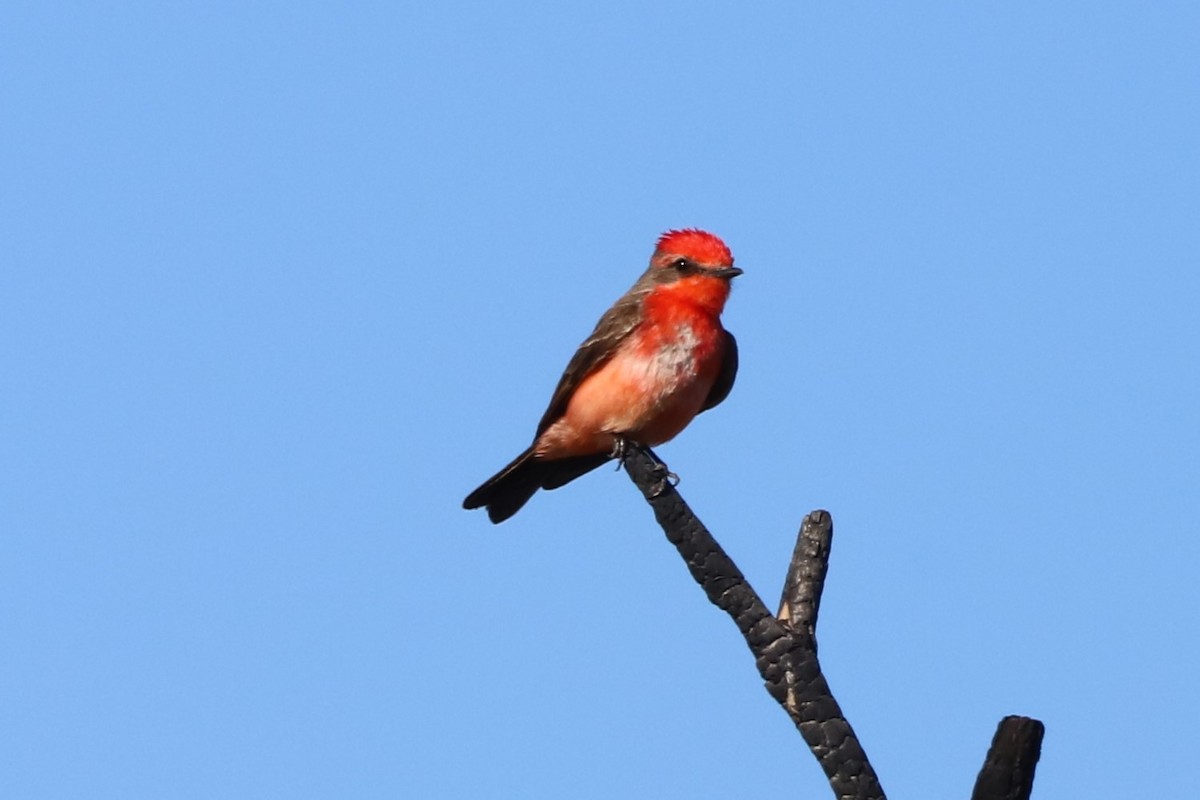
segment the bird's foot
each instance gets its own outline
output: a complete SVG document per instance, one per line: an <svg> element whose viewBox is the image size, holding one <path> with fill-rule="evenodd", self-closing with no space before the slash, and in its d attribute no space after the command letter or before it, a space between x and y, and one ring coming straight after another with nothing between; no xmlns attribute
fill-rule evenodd
<svg viewBox="0 0 1200 800"><path fill-rule="evenodd" d="M653 450L647 447L643 448L637 443L630 439L620 436L616 436L610 457L617 459L617 470L621 469L625 464L627 458L637 449L642 448L655 463L653 473L657 480L651 489L650 497L655 498L660 496L665 492L668 485L673 487L679 484L679 475L669 471L668 467L657 455Z"/></svg>
<svg viewBox="0 0 1200 800"><path fill-rule="evenodd" d="M675 487L679 482L679 476L669 471L664 464L659 464L654 467L654 474L658 479L650 490L649 498L655 498L659 497L666 492L668 486Z"/></svg>
<svg viewBox="0 0 1200 800"><path fill-rule="evenodd" d="M614 437L614 442L610 457L617 461L617 468L618 472L625 464L627 458L638 446L635 442L625 437L619 435Z"/></svg>
<svg viewBox="0 0 1200 800"><path fill-rule="evenodd" d="M677 486L680 480L678 475L670 471L665 463L651 450L646 450L656 462L653 472L657 479L656 483L651 487L650 498L656 498L662 495L666 490L668 485L672 487Z"/></svg>
<svg viewBox="0 0 1200 800"><path fill-rule="evenodd" d="M678 485L680 479L678 475L669 471L666 463L650 448L645 448L645 451L656 464L656 472L664 476L669 481L672 486Z"/></svg>

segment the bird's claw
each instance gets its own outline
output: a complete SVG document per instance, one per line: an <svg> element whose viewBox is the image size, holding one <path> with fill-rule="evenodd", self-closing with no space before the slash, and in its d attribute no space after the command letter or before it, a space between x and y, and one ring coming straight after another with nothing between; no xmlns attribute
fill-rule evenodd
<svg viewBox="0 0 1200 800"><path fill-rule="evenodd" d="M627 458L637 446L633 441L621 436L615 436L614 442L610 457L617 461L617 471L619 471L625 464Z"/></svg>
<svg viewBox="0 0 1200 800"><path fill-rule="evenodd" d="M653 469L654 474L658 479L655 484L651 487L650 498L656 498L665 493L668 485L672 487L677 486L680 480L678 475L669 471L665 464L660 461Z"/></svg>
<svg viewBox="0 0 1200 800"><path fill-rule="evenodd" d="M644 448L644 452L655 462L652 471L657 480L651 487L649 496L654 499L666 492L668 485L672 487L677 486L680 480L678 475L670 471L665 463L650 448ZM617 461L617 470L624 466L627 459L640 446L632 440L622 436L616 436L610 456Z"/></svg>

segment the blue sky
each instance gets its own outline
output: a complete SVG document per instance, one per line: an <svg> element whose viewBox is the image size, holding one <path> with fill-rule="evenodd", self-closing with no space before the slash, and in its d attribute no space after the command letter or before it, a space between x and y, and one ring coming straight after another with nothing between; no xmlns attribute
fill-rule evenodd
<svg viewBox="0 0 1200 800"><path fill-rule="evenodd" d="M1200 11L1191 3L628 4L501 6L455 3L8 4L0 13L0 368L5 376L0 514L0 764L6 797L762 797L788 781L797 795L823 797L825 780L785 716L766 694L734 626L702 597L626 476L605 469L534 501L502 528L458 507L464 494L525 447L562 367L602 311L636 278L663 229L699 225L722 235L744 269L724 318L741 343L741 372L730 399L661 450L687 498L771 605L775 603L801 517L817 506L831 510L837 531L819 634L827 674L892 797L966 797L998 719L1019 712L1048 725L1034 796L1120 798L1144 794L1147 776L1192 759L1197 739L1200 475L1200 233Z"/></svg>

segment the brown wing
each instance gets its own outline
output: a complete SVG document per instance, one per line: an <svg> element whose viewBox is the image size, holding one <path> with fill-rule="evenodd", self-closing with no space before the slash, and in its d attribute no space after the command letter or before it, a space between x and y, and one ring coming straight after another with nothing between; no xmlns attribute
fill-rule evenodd
<svg viewBox="0 0 1200 800"><path fill-rule="evenodd" d="M701 409L702 412L718 405L727 397L733 387L738 366L738 351L735 336L724 330L725 340L723 357L720 371Z"/></svg>
<svg viewBox="0 0 1200 800"><path fill-rule="evenodd" d="M539 423L535 437L539 436L565 413L568 402L581 381L611 358L620 342L632 332L640 318L640 308L642 300L651 287L640 280L635 286L601 317L592 333L580 346L567 366Z"/></svg>

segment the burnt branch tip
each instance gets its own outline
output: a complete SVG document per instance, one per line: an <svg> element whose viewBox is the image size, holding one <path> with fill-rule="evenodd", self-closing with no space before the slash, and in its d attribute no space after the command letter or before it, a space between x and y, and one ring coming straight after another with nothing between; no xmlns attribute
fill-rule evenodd
<svg viewBox="0 0 1200 800"><path fill-rule="evenodd" d="M1044 725L1038 720L1020 716L1008 716L1000 721L983 766L978 776L971 800L1029 800L1045 730Z"/></svg>

